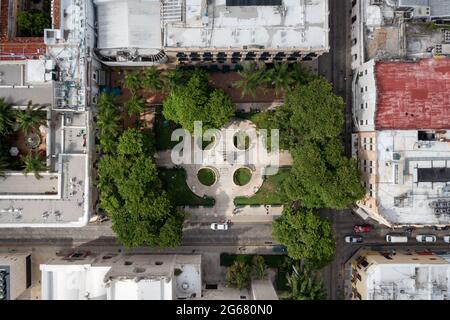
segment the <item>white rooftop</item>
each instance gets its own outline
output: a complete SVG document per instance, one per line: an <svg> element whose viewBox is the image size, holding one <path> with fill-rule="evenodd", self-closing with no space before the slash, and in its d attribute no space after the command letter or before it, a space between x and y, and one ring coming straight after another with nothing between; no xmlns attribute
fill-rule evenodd
<svg viewBox="0 0 450 320"><path fill-rule="evenodd" d="M366 280L368 300L442 300L449 298L447 293L450 289L450 264L377 264L370 267L367 271L368 275Z"/></svg>
<svg viewBox="0 0 450 320"><path fill-rule="evenodd" d="M146 49L154 48L159 51L161 44L160 1L156 0L94 0L97 6L98 30L98 48L103 49L137 48Z"/></svg>
<svg viewBox="0 0 450 320"><path fill-rule="evenodd" d="M78 257L72 260L63 258L53 259L46 264L40 266L42 273L42 300L58 300L67 299L78 300L87 299L110 300L171 300L177 298L190 298L194 293L197 297L201 295L201 255L152 255L140 254L134 255L124 254L119 256L107 253L97 256ZM174 274L178 268L181 274Z"/></svg>
<svg viewBox="0 0 450 320"><path fill-rule="evenodd" d="M379 179L378 183L377 198L381 215L394 224L429 225L450 224L450 214L444 214L437 216L431 206L434 201L450 201L450 182L443 182L419 181L418 170L424 168L450 168L450 143L445 141L418 141L418 130L387 130L377 132L378 174ZM440 136L443 140L450 139L450 130Z"/></svg>
<svg viewBox="0 0 450 320"><path fill-rule="evenodd" d="M301 1L293 0L283 0L282 7L272 6L226 6L226 0L213 0L208 2L200 0L186 0L186 19L185 23L173 22L168 22L165 26L164 46L171 48L207 48L212 49L217 48L230 49L235 48L240 49L244 46L256 46L267 49L293 49L310 51L312 49L328 49L328 2L324 0Z"/></svg>

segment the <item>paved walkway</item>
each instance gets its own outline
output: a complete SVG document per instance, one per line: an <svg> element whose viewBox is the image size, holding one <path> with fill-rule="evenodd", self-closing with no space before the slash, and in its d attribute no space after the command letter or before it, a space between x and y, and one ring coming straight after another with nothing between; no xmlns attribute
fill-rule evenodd
<svg viewBox="0 0 450 320"><path fill-rule="evenodd" d="M258 153L247 152L236 147L234 140L234 132L245 132L251 137L249 151L255 151L261 140L256 134L256 126L251 122L246 120L234 119L225 127L216 133L214 142L202 152L202 158L191 164L180 164L187 172L187 185L196 195L213 197L216 201L215 207L186 207L185 210L191 214L190 221L216 221L220 219L231 218L235 221L250 222L272 222L274 217L281 214L282 207L248 206L235 209L234 199L239 196L251 197L260 189L263 183L263 176L266 167L279 162L280 166L292 165L292 156L287 152L281 152L278 159L275 154L262 155ZM156 162L158 166L170 168L175 166L174 161L178 162L170 150L157 153ZM200 183L197 176L198 171L203 168L208 168L214 171L216 176L216 182L211 186L206 186ZM244 186L239 186L234 183L234 172L241 168L247 168L252 174L250 182Z"/></svg>

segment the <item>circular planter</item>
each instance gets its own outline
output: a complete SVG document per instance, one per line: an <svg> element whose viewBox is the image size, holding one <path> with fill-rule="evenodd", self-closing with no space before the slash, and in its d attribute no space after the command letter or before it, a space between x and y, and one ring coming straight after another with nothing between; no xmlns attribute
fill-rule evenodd
<svg viewBox="0 0 450 320"><path fill-rule="evenodd" d="M240 168L236 170L233 175L233 180L236 185L240 186L244 186L248 184L251 180L252 176L251 170L247 168Z"/></svg>
<svg viewBox="0 0 450 320"><path fill-rule="evenodd" d="M197 176L198 179L201 184L206 186L210 186L214 185L217 179L217 177L215 171L210 168L203 168L198 171Z"/></svg>

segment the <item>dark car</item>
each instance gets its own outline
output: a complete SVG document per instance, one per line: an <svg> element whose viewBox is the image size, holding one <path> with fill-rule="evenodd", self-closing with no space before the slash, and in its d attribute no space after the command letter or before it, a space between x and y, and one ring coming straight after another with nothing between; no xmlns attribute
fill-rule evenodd
<svg viewBox="0 0 450 320"><path fill-rule="evenodd" d="M287 248L285 246L279 245L278 246L274 246L273 248L273 252L281 253L285 253L287 252Z"/></svg>
<svg viewBox="0 0 450 320"><path fill-rule="evenodd" d="M354 232L357 233L367 233L373 230L373 226L366 224L364 225L355 225L353 228Z"/></svg>

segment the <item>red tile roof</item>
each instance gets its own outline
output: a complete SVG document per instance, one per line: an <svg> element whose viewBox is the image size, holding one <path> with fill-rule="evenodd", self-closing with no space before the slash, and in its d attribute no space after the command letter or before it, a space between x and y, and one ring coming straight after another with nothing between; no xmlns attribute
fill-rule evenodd
<svg viewBox="0 0 450 320"><path fill-rule="evenodd" d="M389 129L450 129L450 58L437 58L424 59L417 62L377 62L376 67L377 105L375 119L376 130Z"/></svg>

